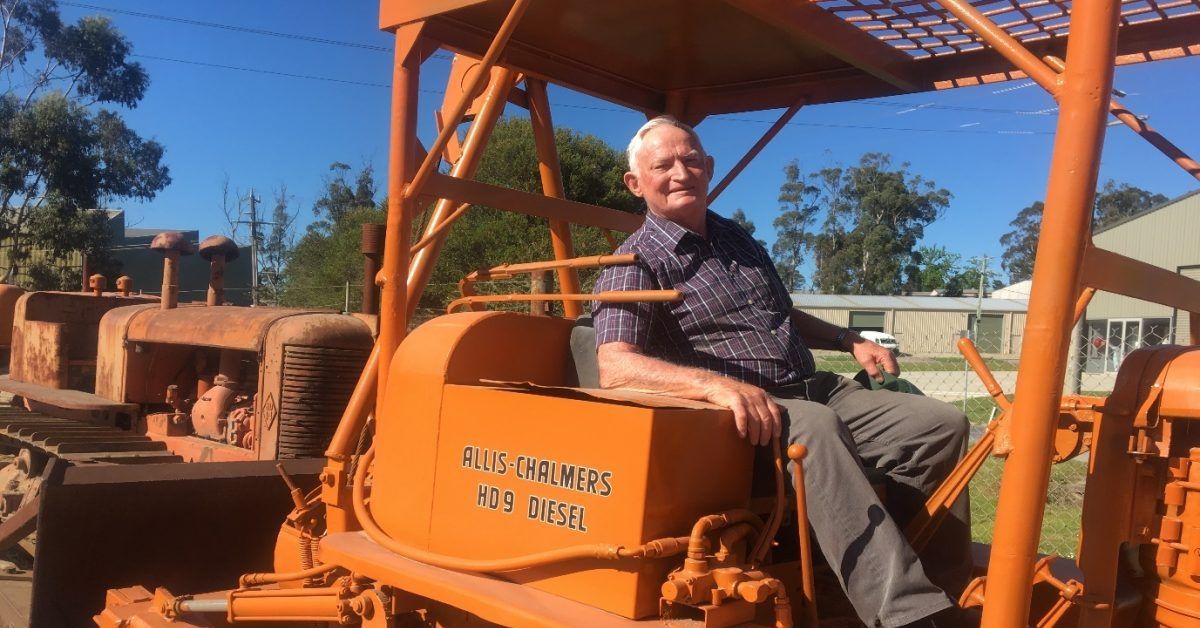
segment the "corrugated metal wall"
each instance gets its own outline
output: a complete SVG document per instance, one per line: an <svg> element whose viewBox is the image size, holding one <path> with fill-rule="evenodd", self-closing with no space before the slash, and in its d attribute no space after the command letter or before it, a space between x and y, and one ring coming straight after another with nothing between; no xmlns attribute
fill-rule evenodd
<svg viewBox="0 0 1200 628"><path fill-rule="evenodd" d="M1177 311L1175 318L1175 343L1183 345L1191 344L1191 338L1189 316L1187 312ZM1182 269L1179 271L1184 275L1194 279L1200 280L1200 266Z"/></svg>
<svg viewBox="0 0 1200 628"><path fill-rule="evenodd" d="M1174 203L1095 235L1094 242L1099 247L1173 271L1186 267L1200 265L1200 194L1193 194ZM1114 294L1098 293L1089 306L1086 317L1090 320L1118 318L1140 318L1171 317L1174 313L1172 308Z"/></svg>
<svg viewBox="0 0 1200 628"><path fill-rule="evenodd" d="M962 332L968 329L970 313L958 311L902 310L885 310L885 320L889 323L885 331L895 336L899 342L903 353L934 356L947 355L959 355L956 344ZM1015 357L1019 352L1026 317L1025 313L1004 312L1002 351L994 355L1004 357ZM822 320L843 327L848 325L851 309L841 308L817 308L807 307L804 311ZM999 314L990 311L984 314Z"/></svg>

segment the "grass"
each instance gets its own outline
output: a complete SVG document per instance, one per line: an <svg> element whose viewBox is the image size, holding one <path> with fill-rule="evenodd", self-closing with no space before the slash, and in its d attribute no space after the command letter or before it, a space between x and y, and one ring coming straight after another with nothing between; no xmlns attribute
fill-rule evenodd
<svg viewBox="0 0 1200 628"><path fill-rule="evenodd" d="M973 425L979 426L986 425L992 418L993 410L997 407L993 399L989 396L977 396L975 397L970 397L965 400L960 399L948 402L966 414L969 422Z"/></svg>
<svg viewBox="0 0 1200 628"><path fill-rule="evenodd" d="M1046 498L1039 552L1073 558L1077 550L1084 485L1086 474L1086 463L1079 461L1069 461L1052 467L1048 494ZM990 542L994 531L996 504L1004 461L993 458L986 461L970 486L970 492L973 540L980 542Z"/></svg>
<svg viewBox="0 0 1200 628"><path fill-rule="evenodd" d="M903 371L913 372L926 371L961 371L964 367L964 359L951 356L925 357L911 356L901 356L899 360ZM849 354L816 352L815 356L817 370L841 373L855 373L862 368ZM1017 371L1017 362L1013 360L1004 360L992 358L985 358L985 362L991 371Z"/></svg>
<svg viewBox="0 0 1200 628"><path fill-rule="evenodd" d="M1084 484L1086 477L1086 462L1074 460L1052 466L1049 486L1046 498L1039 552L1073 558L1077 549ZM1004 463L1002 459L988 458L970 484L970 493L973 541L990 542L993 536L999 489ZM963 411L973 426L984 426L990 420L995 403L989 396L977 396L951 403Z"/></svg>

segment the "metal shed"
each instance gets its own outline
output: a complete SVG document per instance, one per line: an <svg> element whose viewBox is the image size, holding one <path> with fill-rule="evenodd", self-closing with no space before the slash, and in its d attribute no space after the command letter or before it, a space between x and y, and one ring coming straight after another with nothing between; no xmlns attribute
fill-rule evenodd
<svg viewBox="0 0 1200 628"><path fill-rule="evenodd" d="M1116 371L1126 354L1140 347L1171 343L1187 345L1192 342L1186 314L1171 307L1116 294L1100 292L1096 295L1087 309L1083 331L1085 358L1084 369L1093 372ZM1200 190L1195 190L1095 232L1092 237L1097 246L1193 278L1200 278Z"/></svg>
<svg viewBox="0 0 1200 628"><path fill-rule="evenodd" d="M861 331L866 330L882 331L897 336L902 352L915 355L958 355L955 343L965 331L972 328L977 309L981 309L979 336L976 341L982 353L1003 357L1015 357L1019 354L1027 307L1027 301L990 298L979 299L968 297L844 295L808 294L801 293L791 295L795 306L827 322Z"/></svg>

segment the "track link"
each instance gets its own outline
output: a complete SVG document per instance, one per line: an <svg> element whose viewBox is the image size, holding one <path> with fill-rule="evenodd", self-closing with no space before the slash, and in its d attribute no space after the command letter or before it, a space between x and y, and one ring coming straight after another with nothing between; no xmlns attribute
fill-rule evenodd
<svg viewBox="0 0 1200 628"><path fill-rule="evenodd" d="M125 464L181 462L182 458L170 452L164 443L129 431L78 420L56 417L18 407L0 407L0 440L15 447L31 448L51 457L56 457L75 463L110 463Z"/></svg>

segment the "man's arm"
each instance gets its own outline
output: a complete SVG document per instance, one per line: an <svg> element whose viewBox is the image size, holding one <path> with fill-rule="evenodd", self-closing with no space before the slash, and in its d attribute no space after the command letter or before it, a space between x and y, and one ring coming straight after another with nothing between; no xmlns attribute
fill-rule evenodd
<svg viewBox="0 0 1200 628"><path fill-rule="evenodd" d="M899 375L900 369L898 362L890 350L864 338L854 331L845 329L793 308L790 314L792 324L809 348L836 350L851 353L855 359L866 371L869 376L877 381L883 381L879 368L893 375ZM841 335L841 343L836 342Z"/></svg>
<svg viewBox="0 0 1200 628"><path fill-rule="evenodd" d="M760 388L701 369L682 366L644 355L636 345L624 342L609 342L598 346L598 357L600 384L602 388L623 388L709 402L729 409L733 412L739 435L758 445L765 445L781 434L781 411L770 395Z"/></svg>

